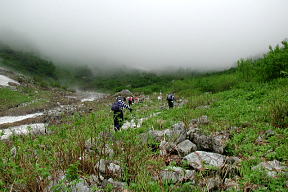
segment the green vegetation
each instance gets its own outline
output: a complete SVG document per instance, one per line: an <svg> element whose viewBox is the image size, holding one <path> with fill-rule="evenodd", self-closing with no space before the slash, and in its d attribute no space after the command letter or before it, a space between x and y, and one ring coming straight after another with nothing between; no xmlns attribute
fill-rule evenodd
<svg viewBox="0 0 288 192"><path fill-rule="evenodd" d="M28 96L20 92L12 90L8 88L1 88L0 91L0 103L1 103L0 107L0 111L11 108L17 106L17 105L22 103L31 101L33 99Z"/></svg>
<svg viewBox="0 0 288 192"><path fill-rule="evenodd" d="M42 191L49 183L49 177L65 172L67 180L78 182L80 178L88 180L92 174L99 174L94 168L100 159L112 159L119 162L124 171L121 181L126 182L129 190L136 191L205 191L206 189L188 182L172 184L158 181L153 178L159 171L165 167L165 160L154 147L160 144L154 141L143 142L143 133L153 129L158 130L170 128L173 124L182 121L187 125L193 119L204 115L208 116L210 123L199 127L203 132L210 134L220 131L229 132L230 139L225 151L226 155L240 157L242 161L239 170L239 182L241 191L252 189L254 191L287 191L287 176L270 177L264 172L260 170L252 170L251 167L255 166L261 162L271 160L278 160L287 165L288 161L288 128L288 80L286 76L288 55L287 42L283 42L283 47L278 46L263 57L255 60L240 60L237 68L223 72L208 74L200 76L190 75L171 81L172 75L166 77L147 74L140 78L146 79L146 84L140 81L133 84L133 79L138 77L136 75L131 79L120 76L129 87L123 86L120 81L115 87L110 83L117 80L102 77L103 85L96 85L107 89L113 87L114 91L126 88L149 93L153 91L175 91L177 97L187 100L187 104L169 110L162 109L166 102L157 100L157 94L150 94L150 99L133 106L133 113L126 113L125 116L127 120L151 117L142 124L141 128L124 130L114 134L110 109L111 100L106 99L94 104L94 111L89 114L78 114L68 117L63 124L49 127L53 134L36 136L32 135L14 137L8 142L0 142L0 187L5 191L10 191L11 187L16 191ZM86 141L93 141L95 145L92 152L85 153L85 145ZM69 191L64 184L66 180L54 187L55 191ZM114 156L110 156L104 149L107 145L114 150ZM15 94L12 90L0 90L6 94ZM203 177L208 173L204 170L199 173L198 177ZM108 185L105 191L113 191L112 187ZM16 148L16 153L11 152L12 147ZM29 98L20 94L20 98ZM178 165L175 161L170 165ZM184 162L183 167L187 166ZM161 112L153 116L157 112Z"/></svg>

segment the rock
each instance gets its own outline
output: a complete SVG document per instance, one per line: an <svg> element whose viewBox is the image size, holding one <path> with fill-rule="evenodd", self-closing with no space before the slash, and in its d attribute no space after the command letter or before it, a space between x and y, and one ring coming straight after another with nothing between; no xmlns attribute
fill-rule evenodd
<svg viewBox="0 0 288 192"><path fill-rule="evenodd" d="M219 176L215 176L217 177L208 178L206 181L206 186L208 191L219 189L221 184L222 184L221 179Z"/></svg>
<svg viewBox="0 0 288 192"><path fill-rule="evenodd" d="M78 183L75 184L77 185L71 185L71 192L90 192L90 191L92 192L92 190L90 190L89 186L85 180L81 179Z"/></svg>
<svg viewBox="0 0 288 192"><path fill-rule="evenodd" d="M113 186L113 191L118 191L116 192L124 191L126 186L127 186L127 184L123 182L116 181L111 178L107 179L109 180L104 180L102 184L103 188L107 187L109 184Z"/></svg>
<svg viewBox="0 0 288 192"><path fill-rule="evenodd" d="M14 146L13 146L10 151L11 156L14 158L16 157L17 153L17 148Z"/></svg>
<svg viewBox="0 0 288 192"><path fill-rule="evenodd" d="M160 151L160 155L164 155L162 156L174 153L178 152L176 150L176 145L174 143L165 141L161 141L160 145L159 146Z"/></svg>
<svg viewBox="0 0 288 192"><path fill-rule="evenodd" d="M103 152L102 150L103 154L110 156L108 157L113 157L114 153L114 151L110 146L109 144L105 144L105 146Z"/></svg>
<svg viewBox="0 0 288 192"><path fill-rule="evenodd" d="M100 171L100 173L104 174L104 175L113 177L117 178L121 178L123 173L123 172L122 168L118 165L119 163L115 161L113 161L101 159L95 166L96 170Z"/></svg>
<svg viewBox="0 0 288 192"><path fill-rule="evenodd" d="M127 89L126 89L124 90L123 90L119 92L118 92L113 96L131 96L134 94L132 92Z"/></svg>
<svg viewBox="0 0 288 192"><path fill-rule="evenodd" d="M104 179L104 178L100 173L98 177L98 175L92 175L88 178L88 182L92 184L93 185L99 185Z"/></svg>
<svg viewBox="0 0 288 192"><path fill-rule="evenodd" d="M184 156L192 152L197 150L197 146L189 140L184 140L184 141L178 144L176 148L176 149L181 156Z"/></svg>
<svg viewBox="0 0 288 192"><path fill-rule="evenodd" d="M227 191L231 191L229 190L234 191L240 191L240 186L237 182L232 179L226 178L224 182L225 190Z"/></svg>
<svg viewBox="0 0 288 192"><path fill-rule="evenodd" d="M212 151L217 153L222 154L224 153L224 150L226 146L227 140L228 142L229 136L227 135L217 135L211 138L212 147Z"/></svg>
<svg viewBox="0 0 288 192"><path fill-rule="evenodd" d="M18 81L17 83L13 82L8 82L9 87L10 86L14 86L15 87L19 85Z"/></svg>
<svg viewBox="0 0 288 192"><path fill-rule="evenodd" d="M208 116L204 115L198 118L198 123L201 124L208 124L209 123Z"/></svg>
<svg viewBox="0 0 288 192"><path fill-rule="evenodd" d="M66 177L64 173L63 172L59 172L57 176L53 178L49 178L47 179L51 182L50 183L44 190L44 192L56 191L68 191L66 190L73 192L92 192L88 184L85 180L81 178L78 180L74 180L70 182L64 177Z"/></svg>
<svg viewBox="0 0 288 192"><path fill-rule="evenodd" d="M95 149L95 142L91 139L89 139L85 141L85 149L89 150L93 150L94 147Z"/></svg>
<svg viewBox="0 0 288 192"><path fill-rule="evenodd" d="M275 132L273 130L269 129L270 130L265 131L265 137L268 138L275 135Z"/></svg>
<svg viewBox="0 0 288 192"><path fill-rule="evenodd" d="M181 122L177 123L172 126L173 130L184 130L185 129L185 125L184 122Z"/></svg>
<svg viewBox="0 0 288 192"><path fill-rule="evenodd" d="M191 153L182 159L188 161L189 165L195 169L199 169L198 170L208 167L206 165L215 167L219 168L223 166L225 161L225 156L215 153L208 152L202 151L198 151Z"/></svg>
<svg viewBox="0 0 288 192"><path fill-rule="evenodd" d="M162 181L165 181L171 183L177 183L185 181L194 181L195 175L195 171L187 170L184 169L180 167L170 167L163 170L161 171L159 176Z"/></svg>
<svg viewBox="0 0 288 192"><path fill-rule="evenodd" d="M242 160L240 158L231 156L232 157L227 157L226 160L227 163L230 164L239 164Z"/></svg>
<svg viewBox="0 0 288 192"><path fill-rule="evenodd" d="M189 138L191 142L192 141L195 145L196 144L198 150L205 150L212 151L212 138L211 136L207 136L197 131L198 132L193 131L195 132L190 132Z"/></svg>
<svg viewBox="0 0 288 192"><path fill-rule="evenodd" d="M266 171L267 175L273 177L277 176L278 173L285 173L287 174L288 172L287 171L288 167L284 165L280 162L276 160L274 160L272 161L262 162L256 166L255 166L251 169L255 170L260 169L264 169Z"/></svg>
<svg viewBox="0 0 288 192"><path fill-rule="evenodd" d="M208 136L200 132L199 129L191 129L187 132L187 136L189 133L189 139L195 144L196 144L198 150L212 151L213 152L223 154L228 140L229 139L229 135L224 133L218 133L217 135L213 136Z"/></svg>

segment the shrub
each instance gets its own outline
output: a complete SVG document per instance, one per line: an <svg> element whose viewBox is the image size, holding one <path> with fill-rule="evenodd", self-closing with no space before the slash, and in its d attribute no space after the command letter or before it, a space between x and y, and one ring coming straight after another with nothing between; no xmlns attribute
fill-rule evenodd
<svg viewBox="0 0 288 192"><path fill-rule="evenodd" d="M280 100L274 100L270 105L270 114L272 126L273 125L277 127L287 127L288 125L288 101Z"/></svg>

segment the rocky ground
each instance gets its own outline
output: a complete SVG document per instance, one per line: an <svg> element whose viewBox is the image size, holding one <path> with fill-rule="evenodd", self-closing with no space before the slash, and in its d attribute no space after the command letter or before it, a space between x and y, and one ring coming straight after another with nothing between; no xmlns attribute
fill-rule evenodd
<svg viewBox="0 0 288 192"><path fill-rule="evenodd" d="M203 115L197 118L179 122L163 129L159 130L150 129L138 136L144 146L148 146L155 151L159 151L155 158L162 159L165 166L160 170L149 169L150 173L155 181L172 185L189 183L200 187L205 191L252 191L258 187L254 185L240 186L241 175L240 170L241 164L245 159L241 156L229 156L227 149L227 144L231 138L232 132L238 131L241 127L232 126L228 129L211 133L203 132L200 127L211 123L208 116ZM21 104L0 112L0 128L2 132L0 139L4 140L8 140L11 135L40 134L52 134L47 128L47 126L61 124L63 117L70 116L76 113L87 114L97 110L98 102L103 103L107 103L107 107L109 107L113 98L104 94L93 92L77 92L65 91L57 89L52 89L48 92L52 94L49 101L43 105L35 107L29 107L38 100L34 100ZM127 191L128 183L124 182L124 169L120 161L114 159L117 153L121 153L124 149L121 145L122 141L115 138L113 132L101 132L95 140L90 139L83 142L83 152L79 158L79 161L83 161L97 152L99 154L99 140L113 140L113 146L106 142L101 150L101 154L108 158L99 158L96 163L89 166L93 170L93 174L83 177L76 174L74 179L72 174L68 171L56 170L53 175L50 175L44 191L66 191L66 190L82 192L104 191L108 188L112 191ZM270 177L277 177L281 174L288 174L286 165L281 162L276 160L268 161L264 159L256 166L250 168L253 170L261 169ZM0 76L1 86L16 90L21 86L30 87L35 85L26 82L18 77L2 70L2 76ZM130 129L140 129L145 121L158 116L165 107L158 105L154 108L161 108L160 112L145 113L141 118L135 117L125 122L122 128L123 131ZM148 95L140 97L147 102L138 110L145 111L152 110L153 105L149 105L151 99ZM260 143L276 133L272 130L267 130L255 141ZM187 101L183 99L177 105L179 108L186 105ZM16 156L17 152L17 148L12 148L11 151L12 156ZM202 105L194 108L209 109L209 105ZM126 90L124 94L130 94ZM158 97L159 100L163 98Z"/></svg>
<svg viewBox="0 0 288 192"><path fill-rule="evenodd" d="M74 91L66 91L54 88L46 88L46 94L50 95L49 97L37 98L31 101L17 105L7 109L0 111L0 129L3 135L0 138L0 140L9 138L12 134L17 135L27 134L30 132L27 130L33 126L32 133L43 133L46 127L52 124L60 124L62 117L76 113L84 113L93 110L89 106L89 102L102 99L109 96L105 94L96 92ZM26 77L1 68L0 71L0 88L7 88L16 91L21 90L23 87L32 89L37 95L39 87ZM33 105L42 100L46 102L42 105Z"/></svg>

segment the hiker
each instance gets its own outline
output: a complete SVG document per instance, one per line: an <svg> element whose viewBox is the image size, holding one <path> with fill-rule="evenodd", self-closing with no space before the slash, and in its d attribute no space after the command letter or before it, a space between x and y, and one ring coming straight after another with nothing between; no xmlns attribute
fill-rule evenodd
<svg viewBox="0 0 288 192"><path fill-rule="evenodd" d="M134 104L134 97L132 96L130 97L128 97L128 105L131 106L132 104L133 102Z"/></svg>
<svg viewBox="0 0 288 192"><path fill-rule="evenodd" d="M175 97L173 93L169 93L171 94L168 94L167 99L169 108L173 108L174 106Z"/></svg>
<svg viewBox="0 0 288 192"><path fill-rule="evenodd" d="M132 112L132 108L131 108L123 102L126 100L125 97L119 97L115 100L117 101L113 103L111 109L114 113L113 117L114 121L114 129L115 131L119 131L123 123L124 119L123 108L129 109L130 111L131 112Z"/></svg>

